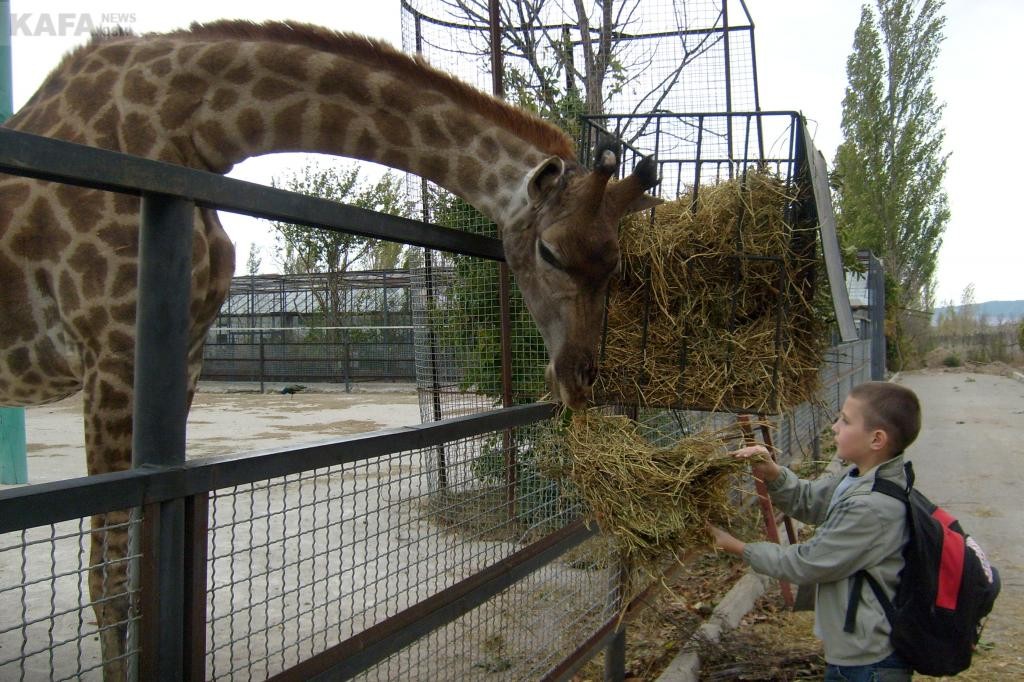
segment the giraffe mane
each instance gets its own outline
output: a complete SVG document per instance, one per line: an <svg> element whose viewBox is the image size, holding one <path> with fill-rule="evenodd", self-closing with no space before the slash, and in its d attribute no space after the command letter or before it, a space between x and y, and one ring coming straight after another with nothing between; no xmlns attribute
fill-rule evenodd
<svg viewBox="0 0 1024 682"><path fill-rule="evenodd" d="M222 38L240 40L271 41L311 48L330 53L342 55L395 72L413 82L426 85L464 104L489 120L535 145L545 153L567 159L575 159L574 145L570 137L551 123L489 95L438 69L419 56L413 57L396 49L387 42L352 33L343 33L306 23L272 21L257 23L244 20L221 20L208 23L194 23L188 28L166 34L170 37L189 39Z"/></svg>

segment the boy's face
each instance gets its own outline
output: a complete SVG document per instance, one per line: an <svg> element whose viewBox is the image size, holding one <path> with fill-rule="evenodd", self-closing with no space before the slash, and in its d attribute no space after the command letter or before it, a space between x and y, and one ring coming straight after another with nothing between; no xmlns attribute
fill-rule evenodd
<svg viewBox="0 0 1024 682"><path fill-rule="evenodd" d="M869 429L865 423L862 401L851 397L845 400L841 411L832 427L835 438L837 454L839 458L856 466L864 471L878 463L877 459L885 454L885 442L884 431Z"/></svg>

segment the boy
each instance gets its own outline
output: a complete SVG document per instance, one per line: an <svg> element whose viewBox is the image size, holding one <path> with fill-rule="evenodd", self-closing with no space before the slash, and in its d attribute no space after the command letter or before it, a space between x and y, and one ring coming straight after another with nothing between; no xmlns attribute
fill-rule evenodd
<svg viewBox="0 0 1024 682"><path fill-rule="evenodd" d="M789 470L774 463L762 445L739 449L733 456L752 460L752 474L765 481L773 503L795 519L818 526L815 535L805 543L787 546L766 542L744 543L716 526L710 528L718 547L743 558L756 572L800 585L816 583L815 634L822 640L827 664L825 681L910 680L913 671L894 651L889 639L890 626L881 606L870 589L862 590L853 634L844 631L852 575L864 568L880 583L892 599L904 564L901 552L908 538L905 505L899 500L871 490L877 476L907 487L902 452L915 440L920 428L920 406L916 395L904 386L885 382L869 382L856 386L849 394L832 429L838 458L853 467L844 475L818 480L801 480Z"/></svg>

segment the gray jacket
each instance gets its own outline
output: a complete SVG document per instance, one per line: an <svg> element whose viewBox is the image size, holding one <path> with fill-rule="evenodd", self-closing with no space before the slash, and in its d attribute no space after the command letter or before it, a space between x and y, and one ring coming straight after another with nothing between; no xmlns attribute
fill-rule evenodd
<svg viewBox="0 0 1024 682"><path fill-rule="evenodd" d="M864 568L883 586L890 597L894 595L903 561L901 552L909 536L904 503L884 494L871 492L875 477L880 476L906 486L903 456L897 456L854 479L830 510L829 505L835 488L850 470L846 468L837 476L816 480L802 480L786 468L775 481L768 484L769 495L776 506L797 520L817 526L814 536L805 543L787 546L765 542L747 543L742 557L756 572L800 585L817 584L815 615L815 632L823 641L826 661L831 664L852 666L876 663L894 652L889 639L890 627L880 603L865 583L857 615L855 633L843 632L852 575Z"/></svg>

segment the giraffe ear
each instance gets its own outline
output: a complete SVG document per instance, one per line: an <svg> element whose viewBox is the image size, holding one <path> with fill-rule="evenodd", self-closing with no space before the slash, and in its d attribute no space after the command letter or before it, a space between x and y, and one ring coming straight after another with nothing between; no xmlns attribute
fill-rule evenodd
<svg viewBox="0 0 1024 682"><path fill-rule="evenodd" d="M626 215L650 209L655 207L664 203L664 200L645 193L641 195L628 204L625 208L623 215Z"/></svg>
<svg viewBox="0 0 1024 682"><path fill-rule="evenodd" d="M565 163L560 157L549 157L531 172L527 185L528 196L531 204L537 206L544 202L553 192L562 186L565 170Z"/></svg>

